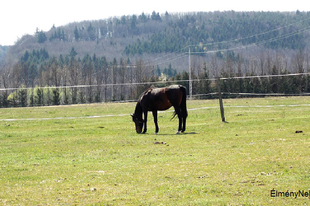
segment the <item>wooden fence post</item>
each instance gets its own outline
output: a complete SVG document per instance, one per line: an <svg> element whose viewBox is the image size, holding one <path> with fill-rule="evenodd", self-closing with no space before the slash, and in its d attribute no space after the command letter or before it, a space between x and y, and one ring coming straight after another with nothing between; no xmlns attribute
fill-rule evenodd
<svg viewBox="0 0 310 206"><path fill-rule="evenodd" d="M219 100L220 109L222 122L226 122L225 119L224 110L222 98L221 87L221 82L219 76L217 79L217 85Z"/></svg>

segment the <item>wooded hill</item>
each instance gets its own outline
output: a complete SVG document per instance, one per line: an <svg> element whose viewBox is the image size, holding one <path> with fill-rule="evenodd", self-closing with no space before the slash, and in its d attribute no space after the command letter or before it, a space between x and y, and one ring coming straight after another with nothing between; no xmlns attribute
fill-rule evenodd
<svg viewBox="0 0 310 206"><path fill-rule="evenodd" d="M144 89L153 84L127 86L125 84L158 81L165 85L167 80L189 80L189 48L191 52L191 74L195 82L193 86L194 94L207 93L212 91L212 85L208 78L213 78L217 76L228 77L251 75L286 74L300 72L307 72L309 68L310 12L236 12L232 11L222 12L202 12L194 13L160 14L155 12L151 14L146 14L117 17L102 20L78 22L59 27L52 26L48 32L37 30L34 35L23 36L14 46L10 47L6 56L6 63L2 65L1 87L10 88L37 88L30 91L23 89L18 90L10 89L3 94L2 105L36 105L65 104L117 100L136 99ZM249 86L249 82L223 86L228 92L241 91L253 92L258 90L262 92L303 92L308 91L308 81L303 81L306 85L295 87L296 79L287 81L285 86L276 86L269 80L263 84L259 81L260 87ZM44 88L52 85L55 89L49 88L44 90ZM77 85L92 85L88 87L81 87ZM283 83L277 80L276 84ZM187 81L182 82L188 86Z"/></svg>
<svg viewBox="0 0 310 206"><path fill-rule="evenodd" d="M1 46L0 44L0 66L1 64L5 59L6 54L9 47L7 46Z"/></svg>
<svg viewBox="0 0 310 206"><path fill-rule="evenodd" d="M37 30L34 35L27 35L21 38L15 45L11 47L7 57L8 60L18 60L27 51L45 49L51 56L68 55L73 46L77 52L77 56L83 58L86 54L91 55L104 56L109 59L124 57L136 58L137 54L152 54L175 53L179 53L187 51L187 46L193 45L192 52L198 51L202 52L234 48L237 45L245 45L256 44L273 49L303 49L308 46L309 36L302 31L310 26L310 12L238 12L231 11L223 12L206 12L174 14L159 14L154 11L151 15L147 14L117 17L95 21L88 21L71 23L65 26L58 27L52 26L50 30L46 32Z"/></svg>

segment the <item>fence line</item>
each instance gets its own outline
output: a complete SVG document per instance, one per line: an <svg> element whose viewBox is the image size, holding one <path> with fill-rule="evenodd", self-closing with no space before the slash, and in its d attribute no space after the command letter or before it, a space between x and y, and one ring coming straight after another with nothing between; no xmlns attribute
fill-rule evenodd
<svg viewBox="0 0 310 206"><path fill-rule="evenodd" d="M177 79L179 80L160 81L138 82L127 83L78 85L52 86L38 87L0 88L0 107L20 107L33 106L82 104L86 103L105 102L127 102L136 101L141 93L150 86L164 86L172 84L182 84L188 88L189 83L193 83L195 91L193 95L189 94L187 98L204 99L209 98L213 99L220 98L221 94L225 98L263 97L268 96L310 96L310 80L308 77L309 73L295 73L293 74L281 74L271 75L251 76L212 78L185 80ZM254 79L258 79L258 81L246 80L248 81L239 81L239 79ZM281 77L293 77L295 76L301 76L297 78L282 79ZM271 78L266 81L262 81L262 78ZM216 91L216 88L220 88L222 91Z"/></svg>
<svg viewBox="0 0 310 206"><path fill-rule="evenodd" d="M42 86L44 87L36 86L40 88L51 89L60 89L81 88L100 87L121 86L144 85L151 84L149 85L156 84L165 84L183 82L187 82L212 81L216 81L216 78L209 78L207 79L202 79L182 80L170 80L166 81L146 82L140 82L134 83L136 82L128 83L120 83L110 84L112 83L106 84L100 84L84 85L80 85L60 86ZM220 80L241 79L263 78L284 77L297 76L310 75L310 73L295 73L293 74L286 74L266 75L247 76L235 77L221 77ZM21 88L23 87L15 88L0 88L0 91L10 91L19 89L28 90L34 89L36 87L29 87Z"/></svg>
<svg viewBox="0 0 310 206"><path fill-rule="evenodd" d="M238 93L226 92L222 92L222 95L228 95L245 96L310 96L310 93L301 93L297 94L281 93ZM210 96L216 96L219 94L216 92L211 92L213 93L199 94L192 95L193 97Z"/></svg>

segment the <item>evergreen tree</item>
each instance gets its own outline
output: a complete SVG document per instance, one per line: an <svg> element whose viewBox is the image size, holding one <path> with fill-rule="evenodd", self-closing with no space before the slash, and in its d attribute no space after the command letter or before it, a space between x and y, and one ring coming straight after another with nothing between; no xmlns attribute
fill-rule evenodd
<svg viewBox="0 0 310 206"><path fill-rule="evenodd" d="M148 19L148 18L144 13L144 12L139 16L139 20L140 20L145 23Z"/></svg>
<svg viewBox="0 0 310 206"><path fill-rule="evenodd" d="M151 19L157 21L161 21L161 17L160 17L159 13L157 13L154 11L153 10L151 17Z"/></svg>
<svg viewBox="0 0 310 206"><path fill-rule="evenodd" d="M52 90L53 94L53 105L60 105L60 93L58 88L56 88Z"/></svg>
<svg viewBox="0 0 310 206"><path fill-rule="evenodd" d="M92 41L96 40L96 29L93 27L91 23L90 23L87 29L88 35L89 35L89 39Z"/></svg>
<svg viewBox="0 0 310 206"><path fill-rule="evenodd" d="M17 91L17 97L19 102L19 106L24 107L28 106L27 105L27 88L26 90L25 86L21 86Z"/></svg>
<svg viewBox="0 0 310 206"><path fill-rule="evenodd" d="M37 33L37 39L38 43L44 43L47 39L47 38L44 32L42 31L41 31Z"/></svg>
<svg viewBox="0 0 310 206"><path fill-rule="evenodd" d="M73 58L78 54L75 49L76 48L72 47L69 55L72 59Z"/></svg>
<svg viewBox="0 0 310 206"><path fill-rule="evenodd" d="M78 41L80 37L79 31L78 30L76 25L74 31L75 40Z"/></svg>
<svg viewBox="0 0 310 206"><path fill-rule="evenodd" d="M36 92L35 101L37 105L42 106L44 105L44 102L43 89L39 87L36 89Z"/></svg>

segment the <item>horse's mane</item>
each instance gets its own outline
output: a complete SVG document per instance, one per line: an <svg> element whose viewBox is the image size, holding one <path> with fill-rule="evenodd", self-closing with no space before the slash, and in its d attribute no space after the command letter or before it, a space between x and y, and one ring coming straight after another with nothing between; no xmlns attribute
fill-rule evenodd
<svg viewBox="0 0 310 206"><path fill-rule="evenodd" d="M155 88L153 85L151 86L142 93L139 97L139 101L141 101L142 97L146 95L154 89Z"/></svg>
<svg viewBox="0 0 310 206"><path fill-rule="evenodd" d="M144 92L143 94L146 94L153 90L155 87L153 85L151 86L145 91Z"/></svg>

